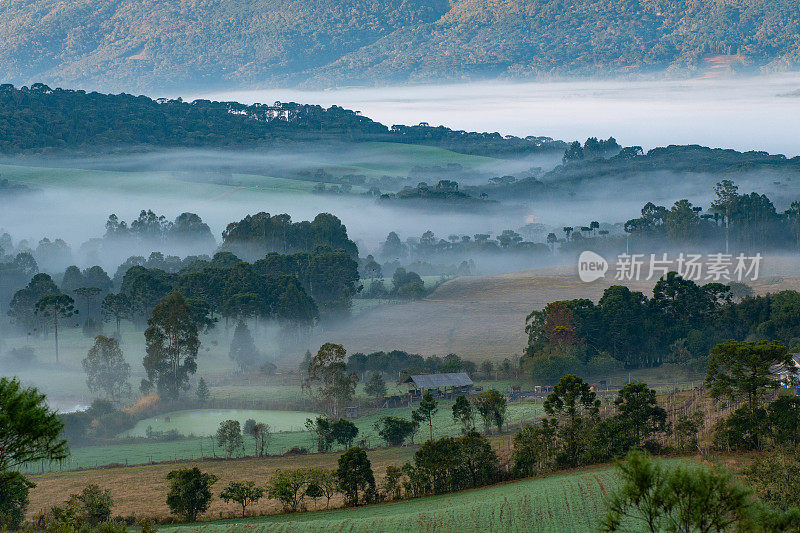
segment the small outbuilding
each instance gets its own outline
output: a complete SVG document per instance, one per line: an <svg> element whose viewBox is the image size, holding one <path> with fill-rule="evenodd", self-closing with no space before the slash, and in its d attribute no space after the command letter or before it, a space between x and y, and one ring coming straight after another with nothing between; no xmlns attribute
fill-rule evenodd
<svg viewBox="0 0 800 533"><path fill-rule="evenodd" d="M412 401L421 397L425 392L430 391L437 397L444 398L450 398L462 395L469 394L475 384L473 382L466 372L457 372L455 373L444 373L412 375L402 382L409 385L409 396Z"/></svg>

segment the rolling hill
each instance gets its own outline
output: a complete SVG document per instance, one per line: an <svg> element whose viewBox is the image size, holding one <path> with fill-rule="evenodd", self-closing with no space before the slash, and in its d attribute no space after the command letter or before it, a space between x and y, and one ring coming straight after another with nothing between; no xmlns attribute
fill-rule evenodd
<svg viewBox="0 0 800 533"><path fill-rule="evenodd" d="M310 0L257 0L245 3L228 0L146 0L82 0L78 2L11 0L0 4L0 41L1 81L18 84L37 82L109 90L166 90L278 85L327 86L499 78L511 79L584 75L609 76L661 71L683 75L715 73L722 71L772 71L796 68L800 62L800 11L796 0L721 0L713 2L650 0Z"/></svg>

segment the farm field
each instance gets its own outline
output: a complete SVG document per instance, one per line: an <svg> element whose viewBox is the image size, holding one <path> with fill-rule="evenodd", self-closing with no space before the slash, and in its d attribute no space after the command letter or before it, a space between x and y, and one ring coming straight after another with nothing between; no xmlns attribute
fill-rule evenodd
<svg viewBox="0 0 800 533"><path fill-rule="evenodd" d="M195 431L196 438L167 441L141 441L100 446L88 446L72 448L70 457L62 463L45 464L37 463L28 465L28 472L69 470L79 468L92 468L112 464L131 465L174 460L190 460L202 457L224 457L224 452L217 447L212 437L201 438ZM315 438L307 431L284 431L273 434L268 446L268 453L274 455L282 454L294 447L303 447L311 451L316 451ZM405 408L385 409L357 418L353 421L359 429L357 441L364 440L368 447L384 445L373 426L379 418L385 415L410 417L410 411ZM543 416L542 403L528 401L510 403L507 408L507 420L509 425L515 425ZM460 435L460 426L453 421L451 413L452 402L441 402L434 418L434 433L435 437ZM245 452L251 454L252 440L245 436ZM316 417L314 413L302 413L292 412L292 416L303 414L302 426L306 417ZM428 428L420 427L417 439L425 438ZM219 421L223 420L220 410L210 410ZM247 411L247 418L256 418L258 411Z"/></svg>
<svg viewBox="0 0 800 533"><path fill-rule="evenodd" d="M384 305L360 314L349 322L314 337L313 341L318 343L330 338L345 340L349 352L389 350L402 346L404 350L425 355L454 353L477 362L488 359L497 362L507 357L516 362L521 355L527 340L524 320L531 311L542 309L548 302L585 297L597 302L605 289L614 284L624 284L651 297L654 281L622 282L609 277L588 284L579 280L572 266L522 271L496 275L458 277L444 283L424 299L396 305ZM756 295L800 288L800 280L797 276L800 265L778 260L771 262L765 261L764 277L750 284Z"/></svg>
<svg viewBox="0 0 800 533"><path fill-rule="evenodd" d="M114 513L123 516L134 514L141 517L168 517L169 511L165 501L168 490L165 478L172 469L197 467L220 478L212 489L216 496L230 481L251 480L264 486L277 469L321 467L334 470L341 452L332 453L241 459L210 459L124 467L117 467L28 475L29 479L38 485L30 493L30 505L27 516L33 516L39 511L59 504L91 483L95 483L104 489L110 490L115 503ZM416 447L409 446L368 451L377 482L385 475L386 466L402 464L412 458ZM215 497L206 517L235 516L236 509ZM253 507L253 511L261 514L279 512L279 503L265 499ZM330 505L341 505L342 501L338 495Z"/></svg>
<svg viewBox="0 0 800 533"><path fill-rule="evenodd" d="M122 437L145 437L148 429L158 432L176 431L183 435L209 436L215 434L220 423L226 420L238 420L243 427L246 419L253 419L259 423L267 423L274 432L294 432L303 430L306 419L315 417L316 413L297 411L255 410L237 409L197 409L167 413L139 421L135 427L125 432Z"/></svg>
<svg viewBox="0 0 800 533"><path fill-rule="evenodd" d="M254 532L314 532L318 531L387 532L492 531L527 532L531 531L586 532L598 530L598 521L605 512L605 498L619 483L614 467L607 465L463 492L345 510L337 510L213 522L197 526L163 526L160 531L187 533L198 531L213 533ZM679 460L665 460L669 464L678 464Z"/></svg>

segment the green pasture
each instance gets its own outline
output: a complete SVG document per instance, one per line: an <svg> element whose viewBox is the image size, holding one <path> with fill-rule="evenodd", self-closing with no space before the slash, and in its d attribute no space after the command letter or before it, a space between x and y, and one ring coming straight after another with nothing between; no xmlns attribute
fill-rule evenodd
<svg viewBox="0 0 800 533"><path fill-rule="evenodd" d="M125 432L122 437L145 437L149 427L151 431L160 432L176 431L182 435L209 436L215 434L221 422L228 420L237 420L243 428L246 420L252 419L259 423L267 423L273 432L280 432L303 431L306 420L315 417L315 413L295 411L259 410L237 409L196 409L166 413L139 421L134 428Z"/></svg>
<svg viewBox="0 0 800 533"><path fill-rule="evenodd" d="M237 192L276 194L310 194L315 184L313 180L291 179L255 174L234 173L229 184L211 183L186 179L187 175L166 171L122 171L18 165L5 163L0 165L0 175L12 181L43 189L68 189L72 191L90 191L95 190L125 194L150 194L156 189L161 197L210 200L219 199ZM443 166L453 163L472 169L490 166L499 162L493 158L460 154L439 148L398 143L371 142L355 144L338 149L334 164L330 158L308 157L306 162L308 170L323 168L332 175L362 174L368 177L379 177L385 175L406 176L414 166ZM364 187L353 187L353 193L364 192Z"/></svg>
<svg viewBox="0 0 800 533"><path fill-rule="evenodd" d="M135 464L186 459L195 459L201 457L224 456L224 452L217 447L212 437L199 438L186 417L179 419L184 428L196 436L190 438L170 441L142 440L125 443L72 448L70 457L62 463L33 464L28 467L29 472L67 470L78 468L90 468L111 464ZM411 417L411 410L407 408L379 410L352 420L360 430L356 441L369 447L384 446L373 425L383 416ZM306 447L311 453L316 451L315 437L308 431L275 431L268 444L268 454L282 454L294 447ZM541 417L543 413L541 402L511 402L507 408L507 423L512 425ZM460 435L461 427L452 420L452 402L440 402L438 411L434 417L434 437ZM275 411L231 410L232 412L247 413L241 423L248 418L269 418ZM204 411L213 414L215 422L228 419L220 414L229 410L198 410L198 417ZM288 412L293 424L300 423L300 416L317 416L310 413ZM420 427L416 440L420 441L426 439L429 431L428 427ZM245 436L245 454L252 455L253 440ZM165 423L158 430L176 429L177 424ZM147 425L142 426L142 421L136 428L146 432ZM175 413L167 414L172 419ZM160 420L166 415L159 415Z"/></svg>
<svg viewBox="0 0 800 533"><path fill-rule="evenodd" d="M496 531L519 532L539 531L544 532L585 532L598 531L598 524L606 509L606 498L620 483L614 466L603 466L578 471L525 480L452 494L422 498L358 508L279 515L247 519L216 521L200 525L162 526L159 531L224 533L241 532L278 532L282 533L336 531L381 533L408 532ZM680 460L666 460L670 464L679 464Z"/></svg>

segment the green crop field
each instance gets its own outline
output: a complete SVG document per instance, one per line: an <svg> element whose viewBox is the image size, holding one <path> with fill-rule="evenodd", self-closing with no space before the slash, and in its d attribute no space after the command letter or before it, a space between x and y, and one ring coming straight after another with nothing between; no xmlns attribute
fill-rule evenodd
<svg viewBox="0 0 800 533"><path fill-rule="evenodd" d="M253 419L257 422L268 424L273 432L302 431L306 420L317 415L311 412L289 411L261 410L231 409L198 409L180 411L162 414L155 417L140 420L135 427L122 435L126 437L145 437L148 429L158 432L176 431L183 435L209 436L214 435L221 422L228 420L238 420L243 427L246 419Z"/></svg>
<svg viewBox="0 0 800 533"><path fill-rule="evenodd" d="M618 478L614 467L604 466L451 494L345 510L322 511L238 520L230 520L207 523L200 526L160 526L159 531L182 532L202 531L210 533L255 532L313 532L317 531L380 532L498 531L521 532L536 531L559 532L585 532L598 530L599 519L605 513L605 497L618 486ZM671 464L676 464L681 460L666 460Z"/></svg>

